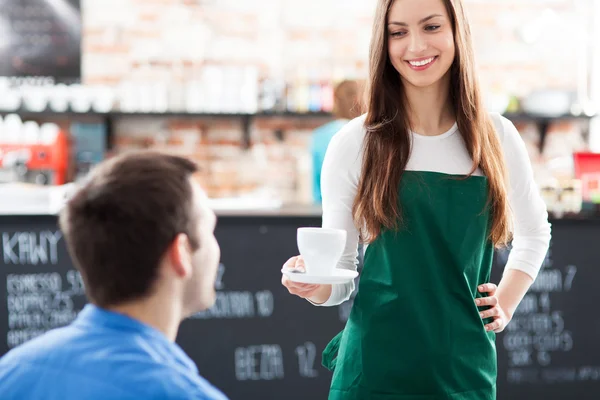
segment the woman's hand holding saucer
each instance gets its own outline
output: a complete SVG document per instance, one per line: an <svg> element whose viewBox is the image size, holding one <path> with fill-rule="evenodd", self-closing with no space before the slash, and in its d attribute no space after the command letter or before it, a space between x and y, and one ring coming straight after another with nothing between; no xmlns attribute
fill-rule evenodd
<svg viewBox="0 0 600 400"><path fill-rule="evenodd" d="M289 293L311 301L312 302L317 304L324 303L331 296L331 285L327 284L313 284L294 282L291 280L284 274L282 277L282 285L288 289ZM283 269L300 273L305 273L305 264L302 256L295 256L291 258L284 264Z"/></svg>

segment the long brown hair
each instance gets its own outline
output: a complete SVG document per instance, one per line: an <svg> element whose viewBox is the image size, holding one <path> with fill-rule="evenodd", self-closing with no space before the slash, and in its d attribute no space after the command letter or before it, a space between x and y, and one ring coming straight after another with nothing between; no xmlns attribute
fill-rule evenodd
<svg viewBox="0 0 600 400"><path fill-rule="evenodd" d="M361 228L361 237L364 242L371 243L377 238L383 228L398 229L402 223L401 207L398 201L398 185L408 162L411 146L410 127L400 76L389 60L388 51L387 17L394 0L379 0L376 12L370 48L369 79L366 98L367 115L365 123L366 133L361 177L353 207L353 215L356 225ZM510 239L510 214L506 189L506 173L501 145L492 122L482 103L479 86L476 76L470 29L460 0L443 0L452 24L456 51L450 74L450 95L457 121L457 125L473 163L469 176L479 167L488 180L488 205L491 211L491 221L490 240L497 246L505 245Z"/></svg>

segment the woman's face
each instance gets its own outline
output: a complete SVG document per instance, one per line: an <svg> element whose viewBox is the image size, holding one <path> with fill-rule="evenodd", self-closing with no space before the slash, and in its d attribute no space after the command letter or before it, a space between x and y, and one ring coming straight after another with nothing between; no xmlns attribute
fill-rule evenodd
<svg viewBox="0 0 600 400"><path fill-rule="evenodd" d="M395 0L388 14L387 28L388 42L388 53L392 64L401 76L403 83L421 88L428 87L437 83L444 77L449 70L455 58L455 49L452 25L444 4L443 0Z"/></svg>

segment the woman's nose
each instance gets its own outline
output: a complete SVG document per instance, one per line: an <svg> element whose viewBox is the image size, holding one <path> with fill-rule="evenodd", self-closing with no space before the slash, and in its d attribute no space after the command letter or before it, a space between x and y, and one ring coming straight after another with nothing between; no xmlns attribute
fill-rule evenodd
<svg viewBox="0 0 600 400"><path fill-rule="evenodd" d="M427 47L426 38L424 38L422 34L414 34L410 35L410 40L409 51L412 53L418 54L423 52L425 51Z"/></svg>

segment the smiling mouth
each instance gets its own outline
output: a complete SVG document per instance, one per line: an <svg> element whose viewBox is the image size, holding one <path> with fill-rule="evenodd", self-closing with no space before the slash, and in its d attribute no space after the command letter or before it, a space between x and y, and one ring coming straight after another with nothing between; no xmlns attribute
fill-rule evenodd
<svg viewBox="0 0 600 400"><path fill-rule="evenodd" d="M425 59L423 59L416 61L406 61L413 67L423 67L428 65L432 63L437 57L438 56L436 56Z"/></svg>

